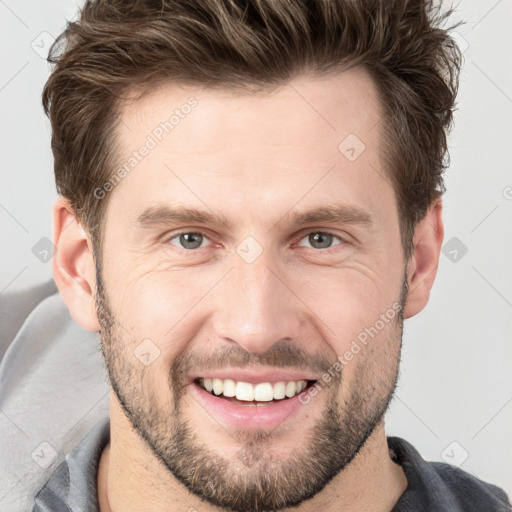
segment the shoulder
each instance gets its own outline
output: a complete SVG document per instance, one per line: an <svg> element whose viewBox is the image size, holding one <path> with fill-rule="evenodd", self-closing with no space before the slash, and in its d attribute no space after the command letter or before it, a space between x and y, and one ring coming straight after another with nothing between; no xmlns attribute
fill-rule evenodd
<svg viewBox="0 0 512 512"><path fill-rule="evenodd" d="M53 279L47 282L41 283L30 288L11 292L0 293L0 308L2 319L2 328L0 331L0 360L2 359L9 346L15 338L25 321L36 307L48 297L57 294L57 288Z"/></svg>
<svg viewBox="0 0 512 512"><path fill-rule="evenodd" d="M53 281L24 290L0 294L0 402L10 421L2 427L0 438L0 452L2 456L0 467L0 480L9 491L1 500L0 510L25 511L31 507L36 493L65 457L100 419L109 414L109 392L108 375L104 366L97 333L85 330L74 321ZM63 488L68 477L64 471L57 475Z"/></svg>
<svg viewBox="0 0 512 512"><path fill-rule="evenodd" d="M453 512L512 512L512 508L506 493L500 488L494 485L483 481L461 469L446 463L425 461L417 450L409 443L403 439L396 437L388 437L388 445L392 459L401 466L408 481L408 487L392 512L420 511Z"/></svg>
<svg viewBox="0 0 512 512"><path fill-rule="evenodd" d="M93 427L76 447L68 454L63 462L58 466L45 484L39 491L35 497L32 512L67 512L73 510L87 512L99 512L97 493L97 478L99 461L102 453L110 440L110 423L109 418L103 418Z"/></svg>

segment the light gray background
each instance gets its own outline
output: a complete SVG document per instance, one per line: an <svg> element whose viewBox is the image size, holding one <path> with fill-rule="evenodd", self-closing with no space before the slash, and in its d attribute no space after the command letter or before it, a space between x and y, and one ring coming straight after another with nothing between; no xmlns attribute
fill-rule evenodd
<svg viewBox="0 0 512 512"><path fill-rule="evenodd" d="M482 479L499 485L512 496L512 285L511 281L512 243L512 66L512 0L461 0L456 17L466 20L466 25L458 28L458 37L465 56L454 131L450 138L451 166L446 177L448 191L444 198L445 244L455 237L442 256L430 303L420 315L406 322L400 384L387 419L387 435L399 435L413 443L426 459L449 461ZM44 262L44 237L52 239L51 208L56 196L48 124L41 107L40 95L49 71L45 58L52 37L57 36L77 11L76 3L68 0L36 1L0 0L0 181L0 223L3 243L0 255L0 293L21 289L46 280L51 277L51 262ZM465 255L461 250L462 244L468 249Z"/></svg>

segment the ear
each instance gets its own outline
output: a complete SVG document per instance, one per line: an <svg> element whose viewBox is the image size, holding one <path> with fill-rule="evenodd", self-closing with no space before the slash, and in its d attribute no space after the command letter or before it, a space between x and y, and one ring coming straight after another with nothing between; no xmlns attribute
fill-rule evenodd
<svg viewBox="0 0 512 512"><path fill-rule="evenodd" d="M58 288L74 320L85 329L92 331L99 331L99 324L96 312L95 296L96 290L96 273L91 240L89 236L81 225L70 204L66 198L59 196L54 205L53 211L54 233L54 242L56 246L56 252L53 259L53 275Z"/></svg>
<svg viewBox="0 0 512 512"><path fill-rule="evenodd" d="M413 243L414 251L407 268L409 291L404 310L404 317L409 318L420 312L427 304L437 271L444 234L444 228L442 218L442 201L439 197L429 208L425 216L416 226Z"/></svg>

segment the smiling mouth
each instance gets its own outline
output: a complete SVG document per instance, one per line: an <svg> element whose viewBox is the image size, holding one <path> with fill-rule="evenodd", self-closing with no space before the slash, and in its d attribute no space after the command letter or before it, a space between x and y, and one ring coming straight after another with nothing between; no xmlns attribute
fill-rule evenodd
<svg viewBox="0 0 512 512"><path fill-rule="evenodd" d="M244 406L269 405L288 400L301 393L314 384L317 380L281 381L272 383L268 382L263 382L256 384L228 379L222 379L196 378L194 383L217 398L224 399Z"/></svg>

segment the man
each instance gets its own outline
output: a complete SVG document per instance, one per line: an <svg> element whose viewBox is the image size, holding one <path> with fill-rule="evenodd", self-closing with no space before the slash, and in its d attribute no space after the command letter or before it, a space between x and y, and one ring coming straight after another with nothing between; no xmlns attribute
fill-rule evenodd
<svg viewBox="0 0 512 512"><path fill-rule="evenodd" d="M434 281L443 237L442 202L444 158L457 88L460 53L441 25L445 16L425 2L226 0L140 2L88 1L78 22L70 24L54 49L55 68L42 97L52 123L56 179L60 195L54 209L56 254L53 261L55 280L73 318L84 328L98 333L112 388L110 418L99 423L60 465L36 497L34 510L169 511L183 510L255 512L271 510L330 511L510 511L505 492L447 464L427 463L406 440L386 437L383 418L396 387L404 319L418 314L426 305Z"/></svg>

